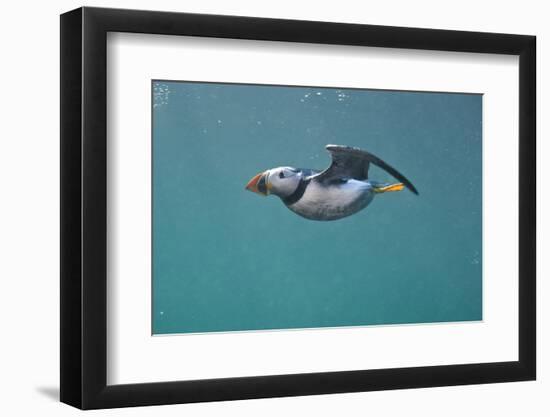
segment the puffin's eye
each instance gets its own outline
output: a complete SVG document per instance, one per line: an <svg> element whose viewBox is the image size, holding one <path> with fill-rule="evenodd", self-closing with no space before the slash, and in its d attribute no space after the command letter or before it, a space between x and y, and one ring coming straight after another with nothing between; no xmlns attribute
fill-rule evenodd
<svg viewBox="0 0 550 417"><path fill-rule="evenodd" d="M284 173L281 171L279 174L279 178L283 179L284 177L285 179Z"/></svg>

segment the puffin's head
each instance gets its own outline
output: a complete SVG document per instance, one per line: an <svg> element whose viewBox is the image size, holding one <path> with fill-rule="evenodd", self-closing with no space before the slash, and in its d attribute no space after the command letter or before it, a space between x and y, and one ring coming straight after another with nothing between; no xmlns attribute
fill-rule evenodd
<svg viewBox="0 0 550 417"><path fill-rule="evenodd" d="M251 179L246 186L246 189L265 196L273 194L283 198L291 195L298 187L303 173L298 169L290 167L279 167L277 168L270 169L258 174Z"/></svg>

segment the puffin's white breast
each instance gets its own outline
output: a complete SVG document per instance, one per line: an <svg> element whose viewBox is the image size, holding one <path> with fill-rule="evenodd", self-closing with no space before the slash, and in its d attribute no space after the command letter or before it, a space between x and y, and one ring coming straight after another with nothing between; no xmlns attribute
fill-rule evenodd
<svg viewBox="0 0 550 417"><path fill-rule="evenodd" d="M326 186L312 180L308 185L302 197L295 203L288 206L291 210L304 217L316 220L334 220L348 216L357 212L365 207L372 201L374 194L372 187L369 183L352 179L340 184Z"/></svg>

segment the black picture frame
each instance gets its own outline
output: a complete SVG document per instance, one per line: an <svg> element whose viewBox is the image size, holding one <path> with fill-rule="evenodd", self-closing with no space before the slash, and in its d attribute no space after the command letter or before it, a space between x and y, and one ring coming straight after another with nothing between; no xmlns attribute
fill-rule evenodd
<svg viewBox="0 0 550 417"><path fill-rule="evenodd" d="M536 81L536 38L531 36L289 20L84 7L61 15L61 371L61 401L82 409L90 409L336 393L533 380L536 376L536 156L535 134ZM107 284L106 262L107 228L107 159L106 132L107 122L106 99L107 94L106 47L107 32L121 32L277 41L517 55L519 59L519 314L519 361L504 362L282 375L119 385L107 385Z"/></svg>

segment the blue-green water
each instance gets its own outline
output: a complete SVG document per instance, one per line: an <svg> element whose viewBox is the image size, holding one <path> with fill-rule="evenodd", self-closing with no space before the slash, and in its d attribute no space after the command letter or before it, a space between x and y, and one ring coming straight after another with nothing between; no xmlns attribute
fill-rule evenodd
<svg viewBox="0 0 550 417"><path fill-rule="evenodd" d="M482 95L195 83L153 81L153 334L463 321L482 319L481 173L482 163ZM244 189L249 179L260 171L279 166L323 169L331 163L324 146L331 143L360 147L380 157L406 175L421 193L418 197L407 190L379 195L366 209L350 217L332 222L314 222L295 215L275 196L265 198ZM388 174L371 165L370 178L392 182Z"/></svg>

